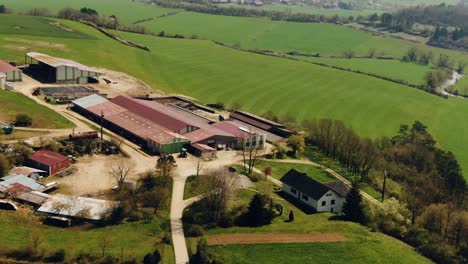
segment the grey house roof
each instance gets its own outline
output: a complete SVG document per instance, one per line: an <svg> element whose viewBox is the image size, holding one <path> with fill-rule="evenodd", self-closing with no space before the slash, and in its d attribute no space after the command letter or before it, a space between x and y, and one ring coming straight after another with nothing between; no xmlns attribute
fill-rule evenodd
<svg viewBox="0 0 468 264"><path fill-rule="evenodd" d="M329 191L331 190L335 192L340 196L345 197L348 191L347 187L341 182L335 182L327 183L323 184L309 177L306 173L302 173L292 169L286 173L280 180L284 183L294 188L315 200L319 200L323 196Z"/></svg>
<svg viewBox="0 0 468 264"><path fill-rule="evenodd" d="M28 177L20 174L11 174L9 175L4 177L0 179L0 185L4 186L4 187L8 188L12 187L15 183L20 184L32 190L40 190L44 188L44 185L43 185Z"/></svg>
<svg viewBox="0 0 468 264"><path fill-rule="evenodd" d="M72 101L72 103L75 105L86 109L87 108L103 103L108 102L108 100L98 95L94 94Z"/></svg>

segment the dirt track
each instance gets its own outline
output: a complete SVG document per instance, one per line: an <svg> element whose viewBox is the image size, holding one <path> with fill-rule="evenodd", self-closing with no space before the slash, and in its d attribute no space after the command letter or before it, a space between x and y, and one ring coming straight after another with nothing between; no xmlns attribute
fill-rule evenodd
<svg viewBox="0 0 468 264"><path fill-rule="evenodd" d="M281 243L299 243L322 242L334 242L345 241L348 239L339 233L309 233L305 234L238 234L218 235L208 236L207 239L208 245L215 245L238 244L258 244Z"/></svg>

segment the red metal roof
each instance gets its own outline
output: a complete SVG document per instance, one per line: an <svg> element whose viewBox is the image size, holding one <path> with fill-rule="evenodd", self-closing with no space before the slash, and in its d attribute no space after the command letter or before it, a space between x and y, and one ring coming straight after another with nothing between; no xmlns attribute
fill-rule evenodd
<svg viewBox="0 0 468 264"><path fill-rule="evenodd" d="M215 151L217 150L207 145L203 144L196 143L191 145L193 146L193 147L201 151Z"/></svg>
<svg viewBox="0 0 468 264"><path fill-rule="evenodd" d="M176 132L188 126L188 124L177 118L175 118L166 112L167 108L163 105L155 102L149 102L153 104L142 103L142 101L126 96L119 96L112 99L111 98L111 102L121 106L136 114L155 122L164 127L172 131L172 132Z"/></svg>
<svg viewBox="0 0 468 264"><path fill-rule="evenodd" d="M172 132L167 129L160 126L156 123L130 111L121 106L109 101L89 107L87 110L99 116L102 112L104 115L104 119L140 137L145 139L147 138L158 143L163 144L176 138L186 139L185 137Z"/></svg>
<svg viewBox="0 0 468 264"><path fill-rule="evenodd" d="M0 73L7 73L18 70L17 68L2 60L0 60Z"/></svg>
<svg viewBox="0 0 468 264"><path fill-rule="evenodd" d="M253 134L260 135L265 134L265 132L263 132L254 128L255 127L242 126L233 121L223 121L224 122L217 123L212 125L216 127L238 137L245 139L251 138Z"/></svg>
<svg viewBox="0 0 468 264"><path fill-rule="evenodd" d="M58 153L43 149L41 149L33 154L30 158L32 160L46 165L51 166L64 161L68 160L68 157L62 155Z"/></svg>

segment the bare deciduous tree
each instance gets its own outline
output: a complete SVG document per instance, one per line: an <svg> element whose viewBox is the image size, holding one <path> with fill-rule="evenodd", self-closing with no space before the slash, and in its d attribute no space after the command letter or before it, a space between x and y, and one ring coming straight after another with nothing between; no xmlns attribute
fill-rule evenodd
<svg viewBox="0 0 468 264"><path fill-rule="evenodd" d="M206 197L208 206L208 210L210 217L213 221L217 221L222 214L227 208L230 201L239 185L238 182L238 175L230 172L224 168L208 172L208 176L204 177L205 183L203 184L208 192Z"/></svg>
<svg viewBox="0 0 468 264"><path fill-rule="evenodd" d="M264 146L257 141L258 134L251 129L247 129L246 131L239 130L238 138L240 139L239 144L238 142L242 155L244 169L248 174L252 173L254 167L257 161L259 156L263 155Z"/></svg>
<svg viewBox="0 0 468 264"><path fill-rule="evenodd" d="M99 241L99 245L102 251L102 257L106 256L105 255L105 253L111 242L111 238L109 234L110 233L104 232L100 237L98 243Z"/></svg>
<svg viewBox="0 0 468 264"><path fill-rule="evenodd" d="M32 248L35 254L37 255L41 246L44 241L44 235L42 230L40 229L35 229L30 232L30 239Z"/></svg>
<svg viewBox="0 0 468 264"><path fill-rule="evenodd" d="M203 169L205 164L203 160L199 159L197 159L196 162L196 176L198 177L199 175Z"/></svg>
<svg viewBox="0 0 468 264"><path fill-rule="evenodd" d="M118 158L109 164L109 172L116 181L120 190L127 177L133 172L135 165L135 164L132 160L124 158Z"/></svg>

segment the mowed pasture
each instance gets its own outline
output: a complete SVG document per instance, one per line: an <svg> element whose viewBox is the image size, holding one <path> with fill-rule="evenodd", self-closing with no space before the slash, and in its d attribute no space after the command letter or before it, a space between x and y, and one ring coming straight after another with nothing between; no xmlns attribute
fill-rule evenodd
<svg viewBox="0 0 468 264"><path fill-rule="evenodd" d="M51 128L68 128L74 126L71 122L52 110L35 102L31 99L19 93L6 91L0 88L0 121L2 122L9 123L14 121L17 114L25 113L33 118L32 127Z"/></svg>
<svg viewBox="0 0 468 264"><path fill-rule="evenodd" d="M156 33L163 31L167 34L181 34L187 37L197 36L206 39L219 41L229 45L235 45L245 49L271 50L281 52L297 51L310 54L331 55L341 56L345 51L350 50L361 56L367 55L370 49L375 49L378 55L394 56L400 58L411 47L416 46L423 50L432 50L436 55L442 53L450 55L458 60L461 53L427 46L393 38L378 36L348 27L325 23L305 23L281 21L275 21L265 18L223 16L190 12L180 12L174 15L142 23L143 26Z"/></svg>
<svg viewBox="0 0 468 264"><path fill-rule="evenodd" d="M86 34L79 32L73 31L72 29L64 27L59 24L54 23L54 21L46 18L25 16L20 17L15 15L2 15L1 19L2 23L0 23L0 33L7 35L24 35L45 36L67 38L84 38L91 39L92 37Z"/></svg>
<svg viewBox="0 0 468 264"><path fill-rule="evenodd" d="M324 236L337 234L345 239L345 241L335 242L329 242L262 244L224 245L209 246L210 250L224 263L237 263L241 264L256 263L348 263L432 263L428 259L420 255L412 248L399 240L377 232L371 232L367 228L356 223L334 220L332 213L307 214L274 191L271 197L284 207L284 213L273 220L272 224L254 228L248 227L215 228L207 230L205 235L210 242L210 236L247 234L255 236L262 234L274 234L278 235L291 234L312 234L323 233ZM236 206L243 205L248 206L249 202L255 193L249 190L241 190L232 204ZM261 181L256 184L259 190L266 191L272 189L272 183L265 181ZM290 210L294 212L294 222L287 222ZM192 238L189 244L194 252L194 242Z"/></svg>
<svg viewBox="0 0 468 264"><path fill-rule="evenodd" d="M425 78L426 74L431 70L431 66L415 63L403 62L399 60L378 59L372 58L353 58L349 59L345 58L326 58L308 57L296 56L296 58L301 59L305 61L323 64L329 66L333 66L345 69L349 69L355 71L359 71L363 73L368 73L398 80L406 81L411 84L421 85L426 83Z"/></svg>
<svg viewBox="0 0 468 264"><path fill-rule="evenodd" d="M81 0L77 1L73 0L35 0L32 2L29 0L3 0L1 4L2 4L9 8L15 13L25 13L34 8L45 8L54 13L56 13L61 9L67 7L78 9L85 7L91 8L97 10L99 14L108 16L115 15L121 24L130 24L136 21L147 18L152 18L175 11L175 9L169 9L147 4L142 1L122 0Z"/></svg>
<svg viewBox="0 0 468 264"><path fill-rule="evenodd" d="M465 113L468 109L466 101L454 98L444 99L419 90L359 74L337 70L304 62L253 54L217 45L209 41L171 39L126 33L119 33L125 37L148 46L153 52L148 52L126 46L103 36L95 30L84 25L68 21L60 22L78 31L94 36L96 40L56 38L32 36L20 36L24 39L47 41L64 44L70 51L65 51L48 47L36 47L37 51L69 58L91 66L99 66L128 73L142 80L156 89L168 92L185 94L198 99L204 103L223 101L227 106L238 102L244 110L260 114L270 110L279 116L292 116L297 121L316 118L329 118L343 120L361 135L372 138L394 135L398 130L400 124L409 124L418 119L427 125L443 149L454 151L464 170L468 172L468 151L463 146L468 143L468 124L465 120ZM23 51L0 49L0 58L23 60ZM0 36L0 44L10 43Z"/></svg>

